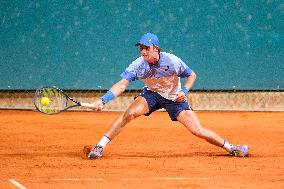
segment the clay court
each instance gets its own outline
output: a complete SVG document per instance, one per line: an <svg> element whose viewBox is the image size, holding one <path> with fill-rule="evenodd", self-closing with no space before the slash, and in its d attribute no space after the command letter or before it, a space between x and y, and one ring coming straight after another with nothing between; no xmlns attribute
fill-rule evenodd
<svg viewBox="0 0 284 189"><path fill-rule="evenodd" d="M0 163L1 167L0 178L0 188L10 189L39 188L43 189L52 188L58 189L83 188L227 188L284 188L284 112L197 112L203 126L212 129L234 144L240 143L249 145L251 150L248 158L238 158L229 156L223 149L213 146L187 132L183 126L176 122L171 122L166 112L155 112L149 117L142 116L130 123L120 135L112 141L105 150L103 159L88 160L83 156L83 146L95 144L105 132L108 126L121 112L67 112L52 116L45 115L38 112L32 111L0 110L0 131Z"/></svg>

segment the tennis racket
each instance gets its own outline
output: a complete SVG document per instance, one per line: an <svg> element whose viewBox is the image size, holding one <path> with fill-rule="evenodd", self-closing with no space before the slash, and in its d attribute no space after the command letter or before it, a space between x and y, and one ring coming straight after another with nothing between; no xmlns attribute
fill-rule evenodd
<svg viewBox="0 0 284 189"><path fill-rule="evenodd" d="M52 86L53 87L44 87L36 90L34 100L34 104L37 110L45 114L49 114L49 115L53 114L57 114L65 111L68 109L80 106L91 108L93 107L93 105L89 103L83 103L76 100L70 97L66 94L60 89L56 87Z"/></svg>

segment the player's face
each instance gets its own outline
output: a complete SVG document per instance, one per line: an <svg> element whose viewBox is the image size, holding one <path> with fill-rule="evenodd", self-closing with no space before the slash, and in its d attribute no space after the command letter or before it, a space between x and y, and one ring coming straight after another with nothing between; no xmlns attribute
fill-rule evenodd
<svg viewBox="0 0 284 189"><path fill-rule="evenodd" d="M155 46L150 46L140 45L140 49L141 55L143 58L143 59L149 63L156 63L157 61L157 57L159 57L158 53L157 48L153 47Z"/></svg>

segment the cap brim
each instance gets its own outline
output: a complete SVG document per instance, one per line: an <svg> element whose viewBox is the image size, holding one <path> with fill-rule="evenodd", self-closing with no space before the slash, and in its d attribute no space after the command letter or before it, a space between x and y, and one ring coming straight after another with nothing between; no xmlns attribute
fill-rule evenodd
<svg viewBox="0 0 284 189"><path fill-rule="evenodd" d="M142 43L138 43L134 45L136 46L140 46L141 45L149 47L154 44L147 45Z"/></svg>

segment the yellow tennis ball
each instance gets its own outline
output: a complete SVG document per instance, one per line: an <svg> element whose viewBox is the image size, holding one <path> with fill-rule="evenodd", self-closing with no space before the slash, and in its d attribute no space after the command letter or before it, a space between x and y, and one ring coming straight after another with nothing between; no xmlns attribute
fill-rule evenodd
<svg viewBox="0 0 284 189"><path fill-rule="evenodd" d="M49 98L45 97L42 97L40 103L41 101L41 103L43 106L47 106L48 105L50 101Z"/></svg>

